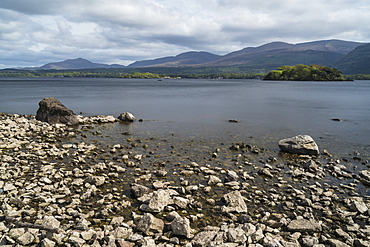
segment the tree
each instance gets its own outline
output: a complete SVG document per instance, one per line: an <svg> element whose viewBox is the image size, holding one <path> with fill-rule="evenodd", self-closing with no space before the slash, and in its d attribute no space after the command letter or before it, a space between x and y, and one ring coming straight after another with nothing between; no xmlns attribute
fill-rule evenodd
<svg viewBox="0 0 370 247"><path fill-rule="evenodd" d="M277 70L273 70L268 73L264 78L264 80L278 80L311 81L341 81L345 80L341 72L334 68L326 67L319 65L313 65L309 66L300 64L295 65L297 66L280 66Z"/></svg>

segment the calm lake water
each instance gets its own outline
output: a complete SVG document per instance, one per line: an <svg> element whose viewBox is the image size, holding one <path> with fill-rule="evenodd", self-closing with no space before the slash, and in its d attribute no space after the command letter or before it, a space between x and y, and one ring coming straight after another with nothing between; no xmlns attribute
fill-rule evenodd
<svg viewBox="0 0 370 247"><path fill-rule="evenodd" d="M0 78L0 112L23 114L36 114L39 101L46 97L55 97L77 114L81 112L85 115L117 115L128 110L138 118L148 120L141 123L135 122L129 129L145 134L167 135L172 134L185 138L212 139L230 139L235 142L262 141L267 148L277 149L277 140L299 134L309 134L324 148L346 152L357 150L368 152L370 141L370 81L338 82L289 82L250 80L196 80L184 79L159 81L151 79L63 78ZM239 123L229 123L228 119L237 119ZM333 117L344 121L332 121Z"/></svg>

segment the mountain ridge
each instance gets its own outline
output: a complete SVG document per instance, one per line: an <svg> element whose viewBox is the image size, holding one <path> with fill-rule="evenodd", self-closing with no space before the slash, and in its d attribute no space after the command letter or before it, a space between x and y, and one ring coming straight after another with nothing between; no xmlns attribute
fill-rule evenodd
<svg viewBox="0 0 370 247"><path fill-rule="evenodd" d="M42 66L37 69L41 69L43 70L52 69L61 70L72 69L84 69L105 68L125 68L126 66L115 64L108 65L106 64L94 63L86 59L82 58L77 58L75 59L69 59L59 62L49 63Z"/></svg>
<svg viewBox="0 0 370 247"><path fill-rule="evenodd" d="M152 68L157 67L172 68L181 67L185 68L218 67L244 67L246 72L250 73L252 72L265 73L282 65L288 65L305 64L307 65L316 64L324 66L336 66L346 68L341 61L353 51L366 43L332 39L330 40L321 40L294 44L278 41L268 43L255 47L248 47L223 55L219 55L203 51L192 51L181 53L175 56L162 57L148 60L137 61L126 66L115 64L110 65L106 64L94 63L83 58L69 59L59 62L45 64L41 67L25 68L24 69L58 70L119 68L126 68L130 69L137 68ZM347 59L354 59L360 54L356 53Z"/></svg>

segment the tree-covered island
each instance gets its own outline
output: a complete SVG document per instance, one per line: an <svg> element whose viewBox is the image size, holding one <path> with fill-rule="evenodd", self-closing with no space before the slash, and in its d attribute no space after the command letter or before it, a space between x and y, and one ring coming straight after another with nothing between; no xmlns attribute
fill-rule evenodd
<svg viewBox="0 0 370 247"><path fill-rule="evenodd" d="M308 66L308 65L299 64L294 66L280 66L277 70L273 70L268 73L264 78L264 80L271 80L292 81L342 81L346 80L340 71L334 68L327 67L319 65L312 65Z"/></svg>

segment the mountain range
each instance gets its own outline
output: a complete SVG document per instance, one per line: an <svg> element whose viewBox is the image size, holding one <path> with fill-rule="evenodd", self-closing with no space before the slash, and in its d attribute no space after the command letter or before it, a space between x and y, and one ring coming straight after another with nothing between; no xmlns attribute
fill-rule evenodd
<svg viewBox="0 0 370 247"><path fill-rule="evenodd" d="M230 67L231 69L237 67L242 67L246 73L260 72L265 73L282 65L289 65L304 64L308 65L315 64L326 66L334 67L342 71L346 74L370 74L370 44L349 41L337 40L323 40L311 42L292 44L281 42L274 42L255 47L248 47L222 56L203 51L199 52L194 51L182 53L178 55L141 61L137 61L127 66L115 64L110 65L94 63L82 58L70 59L61 62L49 63L37 68L33 66L33 69L55 69L59 70L109 68L142 68L165 67L169 68L174 67L194 68L207 67Z"/></svg>

